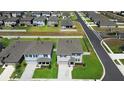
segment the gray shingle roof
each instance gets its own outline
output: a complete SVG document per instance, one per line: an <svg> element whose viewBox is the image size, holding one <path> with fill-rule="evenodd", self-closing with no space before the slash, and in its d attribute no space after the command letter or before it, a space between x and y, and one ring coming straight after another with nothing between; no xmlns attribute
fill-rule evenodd
<svg viewBox="0 0 124 93"><path fill-rule="evenodd" d="M16 22L18 19L19 18L11 17L13 18L8 18L4 21L7 22L14 22L12 21Z"/></svg>
<svg viewBox="0 0 124 93"><path fill-rule="evenodd" d="M50 62L52 60L49 58L40 58L36 60L39 62Z"/></svg>
<svg viewBox="0 0 124 93"><path fill-rule="evenodd" d="M61 26L73 26L73 23L70 18L64 18L63 20L62 18Z"/></svg>
<svg viewBox="0 0 124 93"><path fill-rule="evenodd" d="M57 51L57 55L72 55L72 53L82 53L83 52L81 43L79 39L60 39L58 42Z"/></svg>
<svg viewBox="0 0 124 93"><path fill-rule="evenodd" d="M58 17L54 16L51 16L48 20L48 21L57 22L58 22Z"/></svg>
<svg viewBox="0 0 124 93"><path fill-rule="evenodd" d="M51 54L52 49L53 45L54 44L50 42L38 41L16 41L12 43L6 48L1 52L0 53L0 60L1 58L0 62L4 57L5 59L4 58L3 62L8 63L18 63L20 59L21 59L24 54L43 54L41 53L46 54Z"/></svg>
<svg viewBox="0 0 124 93"><path fill-rule="evenodd" d="M53 46L53 43L51 42L37 41L33 41L28 48L25 53L26 54L51 54Z"/></svg>
<svg viewBox="0 0 124 93"><path fill-rule="evenodd" d="M100 25L101 26L115 26L116 24L116 23L111 21L106 17L103 15L96 13L93 11L88 11L84 13L87 13L88 17L92 19L95 23L98 23L99 21Z"/></svg>
<svg viewBox="0 0 124 93"><path fill-rule="evenodd" d="M34 21L45 21L46 19L47 18L42 16L37 18L34 18L33 22Z"/></svg>
<svg viewBox="0 0 124 93"><path fill-rule="evenodd" d="M32 21L33 19L33 17L28 17L24 18L21 18L20 20L21 22L26 21Z"/></svg>

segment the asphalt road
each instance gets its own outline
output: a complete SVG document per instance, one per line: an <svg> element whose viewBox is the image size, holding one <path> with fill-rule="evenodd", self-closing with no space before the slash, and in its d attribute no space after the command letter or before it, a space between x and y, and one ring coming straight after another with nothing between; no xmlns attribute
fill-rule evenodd
<svg viewBox="0 0 124 93"><path fill-rule="evenodd" d="M103 81L123 81L124 79L123 75L121 73L114 63L113 62L111 58L109 56L105 51L103 47L102 47L100 43L102 41L100 40L99 39L93 32L93 31L90 30L85 23L78 14L76 11L77 18L78 16L78 21L80 22L84 29L84 30L89 38L89 39L91 42L98 55L102 62L104 66L105 70L105 75L103 79Z"/></svg>

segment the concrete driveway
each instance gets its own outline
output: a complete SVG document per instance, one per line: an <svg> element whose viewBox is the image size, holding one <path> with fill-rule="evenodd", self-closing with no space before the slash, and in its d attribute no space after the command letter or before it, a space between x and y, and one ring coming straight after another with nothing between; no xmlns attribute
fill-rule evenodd
<svg viewBox="0 0 124 93"><path fill-rule="evenodd" d="M73 67L69 67L68 64L61 64L63 63L59 64L58 75L58 79L61 80L71 80L72 78L71 72L73 69Z"/></svg>
<svg viewBox="0 0 124 93"><path fill-rule="evenodd" d="M30 62L32 63L27 63L27 65L24 72L23 73L20 80L23 81L28 81L32 80L32 77L37 64L37 62L32 62L34 63Z"/></svg>
<svg viewBox="0 0 124 93"><path fill-rule="evenodd" d="M14 66L10 65L9 65L6 67L5 68L1 75L0 76L0 81L6 81L10 80L10 77L14 71L15 70Z"/></svg>

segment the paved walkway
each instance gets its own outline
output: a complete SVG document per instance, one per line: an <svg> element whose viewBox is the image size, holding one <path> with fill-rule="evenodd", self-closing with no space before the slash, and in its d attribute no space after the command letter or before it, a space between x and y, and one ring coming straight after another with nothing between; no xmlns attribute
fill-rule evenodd
<svg viewBox="0 0 124 93"><path fill-rule="evenodd" d="M122 53L118 54L113 54L109 53L109 55L113 60L118 59L124 59L124 54L123 53L121 54Z"/></svg>
<svg viewBox="0 0 124 93"><path fill-rule="evenodd" d="M27 65L24 72L23 72L22 76L20 80L23 81L30 81L31 80L35 69L37 64L37 62L33 62L35 63L27 63Z"/></svg>
<svg viewBox="0 0 124 93"><path fill-rule="evenodd" d="M71 72L73 69L73 67L69 67L68 64L61 64L63 63L59 64L58 75L58 80L71 80L72 78Z"/></svg>
<svg viewBox="0 0 124 93"><path fill-rule="evenodd" d="M10 80L10 76L11 76L15 69L14 66L10 65L9 64L6 68L5 66L5 69L0 76L0 81L6 81Z"/></svg>

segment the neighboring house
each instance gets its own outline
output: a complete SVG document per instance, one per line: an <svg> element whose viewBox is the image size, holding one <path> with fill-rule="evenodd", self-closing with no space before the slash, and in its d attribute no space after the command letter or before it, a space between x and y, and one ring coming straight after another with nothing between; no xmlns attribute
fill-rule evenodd
<svg viewBox="0 0 124 93"><path fill-rule="evenodd" d="M62 16L63 18L70 17L70 11L65 11L61 12L62 14Z"/></svg>
<svg viewBox="0 0 124 93"><path fill-rule="evenodd" d="M33 17L27 17L25 18L21 18L20 21L20 25L23 26L28 25L32 25L33 19Z"/></svg>
<svg viewBox="0 0 124 93"><path fill-rule="evenodd" d="M49 11L42 11L42 16L50 17L51 16L51 12Z"/></svg>
<svg viewBox="0 0 124 93"><path fill-rule="evenodd" d="M13 65L21 63L25 58L26 62L37 62L37 63L41 65L39 66L49 66L51 61L52 50L53 48L53 44L52 42L36 41L16 41L12 43L6 48L0 52L0 63L8 65L10 64L12 65L13 63Z"/></svg>
<svg viewBox="0 0 124 93"><path fill-rule="evenodd" d="M54 11L51 13L51 17L52 16L60 17L61 16L60 11Z"/></svg>
<svg viewBox="0 0 124 93"><path fill-rule="evenodd" d="M30 44L30 48L29 46L28 48L24 55L26 61L29 62L37 62L39 65L44 66L49 66L51 62L52 53L53 47L53 43L51 42L37 41L33 41L31 45Z"/></svg>
<svg viewBox="0 0 124 93"><path fill-rule="evenodd" d="M8 65L12 65L13 63L13 65L21 63L24 59L24 56L23 55L26 49L29 44L29 42L23 41L17 41L10 44L10 45L3 50L2 51L1 53L0 51L0 62L3 64Z"/></svg>
<svg viewBox="0 0 124 93"><path fill-rule="evenodd" d="M61 39L58 41L57 50L57 63L59 64L63 63L64 64L68 64L70 67L71 65L74 66L76 64L82 64L82 60L83 52L81 43L79 39Z"/></svg>
<svg viewBox="0 0 124 93"><path fill-rule="evenodd" d="M23 13L22 11L12 11L11 13L12 17L22 17Z"/></svg>
<svg viewBox="0 0 124 93"><path fill-rule="evenodd" d="M101 14L99 14L93 11L85 11L85 12L87 16L88 17L99 27L116 27L116 23L112 21L108 20L110 19Z"/></svg>
<svg viewBox="0 0 124 93"><path fill-rule="evenodd" d="M41 15L41 11L33 11L32 14L33 17L40 17Z"/></svg>
<svg viewBox="0 0 124 93"><path fill-rule="evenodd" d="M57 27L59 23L58 17L54 16L53 16L49 17L49 18L47 22L48 27L49 26L53 26Z"/></svg>
<svg viewBox="0 0 124 93"><path fill-rule="evenodd" d="M33 23L34 26L45 26L46 17L40 16L42 17L34 18Z"/></svg>
<svg viewBox="0 0 124 93"><path fill-rule="evenodd" d="M32 12L28 11L24 11L22 17L23 18L32 17Z"/></svg>
<svg viewBox="0 0 124 93"><path fill-rule="evenodd" d="M0 17L0 26L3 25L4 25L4 20L7 18L3 17Z"/></svg>
<svg viewBox="0 0 124 93"><path fill-rule="evenodd" d="M69 28L73 28L74 24L73 26L73 23L71 19L66 17L67 18L62 19L61 25L62 29Z"/></svg>
<svg viewBox="0 0 124 93"><path fill-rule="evenodd" d="M15 26L19 23L19 19L14 17L10 18L8 18L5 20L4 21L5 26Z"/></svg>
<svg viewBox="0 0 124 93"><path fill-rule="evenodd" d="M10 11L2 11L2 16L4 17L11 18L12 16Z"/></svg>

